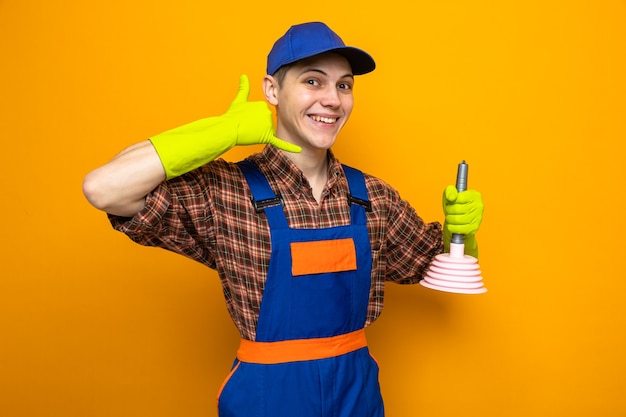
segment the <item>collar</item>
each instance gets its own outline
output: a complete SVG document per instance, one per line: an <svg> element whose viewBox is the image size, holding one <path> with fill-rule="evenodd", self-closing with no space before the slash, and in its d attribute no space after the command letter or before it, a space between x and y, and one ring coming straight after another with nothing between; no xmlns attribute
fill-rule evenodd
<svg viewBox="0 0 626 417"><path fill-rule="evenodd" d="M266 145L259 156L263 159L262 164L268 167L277 182L282 182L286 189L301 190L304 186L309 187L309 184L302 172L290 159L285 156L284 152L272 145ZM327 151L328 165L328 179L327 188L331 189L336 186L340 178L345 178L341 164L330 149Z"/></svg>

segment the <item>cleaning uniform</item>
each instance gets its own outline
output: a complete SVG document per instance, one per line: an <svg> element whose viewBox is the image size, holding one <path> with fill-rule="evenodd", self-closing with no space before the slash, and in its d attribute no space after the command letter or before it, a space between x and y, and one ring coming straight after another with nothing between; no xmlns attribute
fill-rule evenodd
<svg viewBox="0 0 626 417"><path fill-rule="evenodd" d="M270 229L272 251L260 311L255 341L242 340L235 363L218 396L219 417L382 417L384 413L378 380L378 368L367 347L364 330L369 299L372 259L365 213L369 206L363 173L343 165L349 183L351 211L351 225L317 229L290 229L279 197L274 193L265 177L250 160L239 163L253 196L253 203L258 214L266 216Z"/></svg>

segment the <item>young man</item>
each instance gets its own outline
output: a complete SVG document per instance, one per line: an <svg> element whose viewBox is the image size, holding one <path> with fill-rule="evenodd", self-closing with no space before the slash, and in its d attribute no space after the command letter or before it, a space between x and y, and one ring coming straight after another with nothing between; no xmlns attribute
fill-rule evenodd
<svg viewBox="0 0 626 417"><path fill-rule="evenodd" d="M87 175L83 192L94 206L107 212L114 227L142 245L158 246L188 256L218 271L230 314L242 337L234 367L218 396L219 416L378 417L385 415L378 382L378 368L367 348L364 331L381 313L385 280L400 283L419 283L430 262L450 242L450 233L466 234L466 249L476 256L475 234L481 221L483 208L480 193L473 191L458 192L450 185L444 192L445 234L438 222L426 224L395 190L379 179L340 164L330 149L352 112L354 76L371 72L376 66L369 53L348 46L324 24L315 22L292 26L270 51L263 86L267 101L276 107L278 121L275 133L267 104L247 101L249 89L247 77L241 76L239 93L224 116L203 119L163 133L123 151L110 162ZM217 157L235 145L269 144L260 152L239 163L229 163Z"/></svg>

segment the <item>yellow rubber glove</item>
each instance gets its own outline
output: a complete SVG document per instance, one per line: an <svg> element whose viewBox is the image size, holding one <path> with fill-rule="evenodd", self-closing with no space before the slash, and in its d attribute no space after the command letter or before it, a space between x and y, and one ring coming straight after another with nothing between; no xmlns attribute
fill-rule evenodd
<svg viewBox="0 0 626 417"><path fill-rule="evenodd" d="M465 253L478 258L478 248L475 234L479 229L481 223L484 210L484 206L482 200L482 196L478 191L472 190L467 190L459 193L455 186L449 185L444 191L442 200L443 210L445 215L444 228L444 248L448 252L453 233L454 234L464 235Z"/></svg>
<svg viewBox="0 0 626 417"><path fill-rule="evenodd" d="M237 145L271 144L283 150L290 152L300 152L302 148L275 137L271 111L265 102L248 102L249 92L249 81L247 75L241 75L239 91L236 97L225 114L221 116L202 119L159 134L150 139L157 152L165 170L167 179L174 178L206 164Z"/></svg>

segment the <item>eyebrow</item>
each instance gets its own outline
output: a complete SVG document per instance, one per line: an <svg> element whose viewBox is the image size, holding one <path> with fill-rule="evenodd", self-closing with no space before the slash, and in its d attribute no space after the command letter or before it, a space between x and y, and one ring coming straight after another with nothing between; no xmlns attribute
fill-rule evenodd
<svg viewBox="0 0 626 417"><path fill-rule="evenodd" d="M328 74L324 71L318 68L312 67L306 67L297 75L300 76L308 72L316 72L326 76L328 76ZM340 78L344 78L348 77L349 78L354 79L354 75L351 73L346 73L346 74L340 77Z"/></svg>

